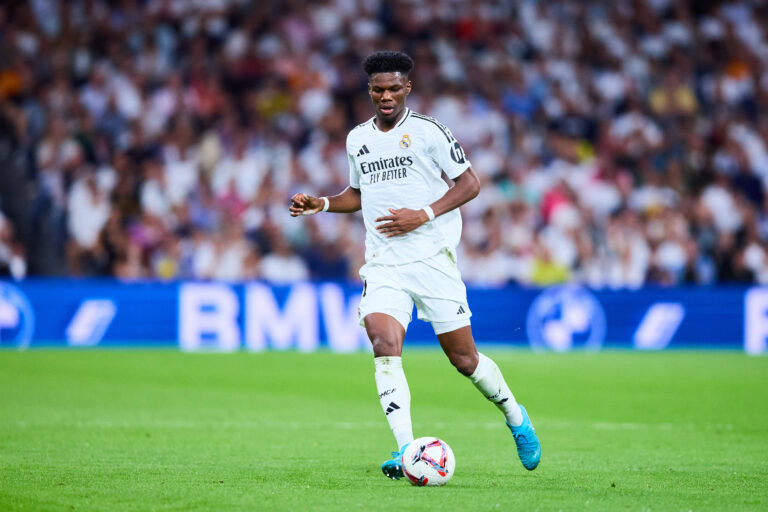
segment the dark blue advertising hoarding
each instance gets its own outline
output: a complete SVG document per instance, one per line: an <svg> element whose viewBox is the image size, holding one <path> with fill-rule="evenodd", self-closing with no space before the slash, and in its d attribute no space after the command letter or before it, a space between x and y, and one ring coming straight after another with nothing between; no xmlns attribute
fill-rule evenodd
<svg viewBox="0 0 768 512"><path fill-rule="evenodd" d="M323 347L341 352L365 349L369 346L357 316L360 286L341 283L300 283L287 287L274 287L262 282L231 284L212 282L139 282L125 283L113 280L32 279L21 282L0 281L0 346L21 348L43 346L177 346L184 350L239 350L291 349L310 351ZM637 290L597 291L572 285L538 289L511 287L494 289L474 288L468 289L474 335L478 342L500 346L529 346L544 350L599 349L604 347L655 350L667 348L732 348L754 353L765 352L768 335L768 288L723 287L715 288L646 288ZM430 325L414 319L406 336L406 344L437 344Z"/></svg>

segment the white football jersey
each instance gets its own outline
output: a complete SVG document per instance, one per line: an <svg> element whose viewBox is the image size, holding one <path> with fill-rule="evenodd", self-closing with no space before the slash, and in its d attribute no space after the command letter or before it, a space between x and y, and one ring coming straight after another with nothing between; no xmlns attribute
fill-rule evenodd
<svg viewBox="0 0 768 512"><path fill-rule="evenodd" d="M454 254L460 238L462 223L458 208L446 213L404 235L388 238L377 231L375 219L391 215L389 209L408 208L417 210L429 205L444 195L449 187L441 176L442 170L453 180L471 166L460 145L448 128L432 118L407 109L396 126L386 132L379 131L372 119L359 125L348 134L346 145L350 168L350 186L361 190L362 211L366 230L366 261L370 263L399 264L420 260L433 256L443 248L449 248Z"/></svg>

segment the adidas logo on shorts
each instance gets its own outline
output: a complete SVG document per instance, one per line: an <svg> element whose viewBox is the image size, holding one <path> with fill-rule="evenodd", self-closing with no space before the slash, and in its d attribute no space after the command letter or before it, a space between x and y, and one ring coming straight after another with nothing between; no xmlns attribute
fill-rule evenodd
<svg viewBox="0 0 768 512"><path fill-rule="evenodd" d="M460 305L459 309L458 307L457 315L460 315L465 313L465 311L462 305Z"/></svg>

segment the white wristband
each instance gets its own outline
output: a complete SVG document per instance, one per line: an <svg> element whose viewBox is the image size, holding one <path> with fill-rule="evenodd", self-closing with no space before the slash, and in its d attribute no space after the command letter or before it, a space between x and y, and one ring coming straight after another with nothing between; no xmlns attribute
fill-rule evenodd
<svg viewBox="0 0 768 512"><path fill-rule="evenodd" d="M431 221L435 219L435 215L431 207L430 206L426 206L422 209L427 213L429 220L430 221Z"/></svg>
<svg viewBox="0 0 768 512"><path fill-rule="evenodd" d="M329 200L326 196L320 198L324 201L324 205L321 211L326 212L328 211L330 204Z"/></svg>

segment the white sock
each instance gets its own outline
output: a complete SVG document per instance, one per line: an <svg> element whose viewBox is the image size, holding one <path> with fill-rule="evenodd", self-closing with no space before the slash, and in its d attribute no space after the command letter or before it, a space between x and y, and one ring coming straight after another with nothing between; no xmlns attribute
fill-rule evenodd
<svg viewBox="0 0 768 512"><path fill-rule="evenodd" d="M496 405L503 413L508 423L513 426L519 426L523 423L522 413L519 406L504 379L498 366L488 357L480 352L478 365L475 371L469 378L485 397Z"/></svg>
<svg viewBox="0 0 768 512"><path fill-rule="evenodd" d="M390 427L396 439L398 451L405 444L413 440L412 426L410 412L410 393L406 378L403 370L401 357L384 357L374 357L375 367L375 379L380 402Z"/></svg>

